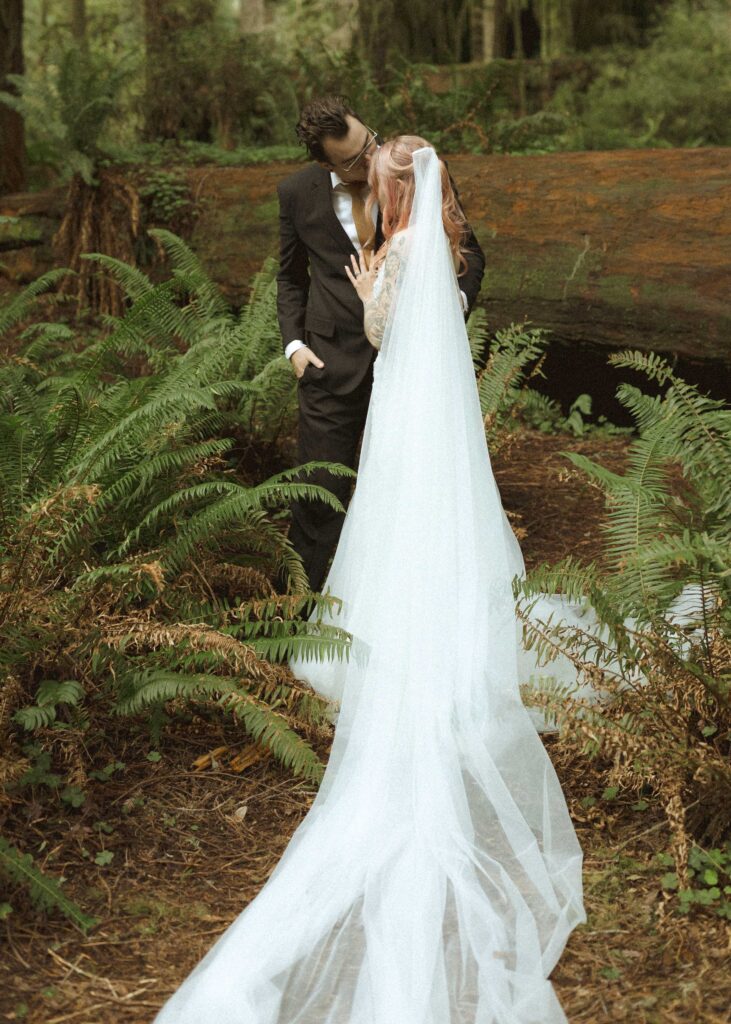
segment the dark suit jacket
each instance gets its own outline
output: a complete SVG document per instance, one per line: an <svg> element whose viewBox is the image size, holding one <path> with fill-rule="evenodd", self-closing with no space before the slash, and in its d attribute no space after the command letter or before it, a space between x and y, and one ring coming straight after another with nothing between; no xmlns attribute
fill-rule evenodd
<svg viewBox="0 0 731 1024"><path fill-rule="evenodd" d="M284 346L294 339L302 339L325 364L323 369L309 365L300 382L312 381L334 394L346 394L358 386L367 374L377 353L364 334L362 302L343 269L356 251L333 209L330 173L315 162L281 182L278 187L280 215L280 267L277 278L277 311ZM484 255L470 228L466 247L467 271L458 279L471 309L479 292L485 264ZM379 215L375 244L377 249L383 242Z"/></svg>

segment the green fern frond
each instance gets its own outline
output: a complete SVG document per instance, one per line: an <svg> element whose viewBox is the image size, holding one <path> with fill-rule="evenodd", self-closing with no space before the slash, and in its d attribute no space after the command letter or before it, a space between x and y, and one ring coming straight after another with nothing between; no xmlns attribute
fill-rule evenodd
<svg viewBox="0 0 731 1024"><path fill-rule="evenodd" d="M200 301L207 316L220 316L225 317L229 315L228 307L218 288L212 281L200 262L187 244L175 234L163 228L150 228L148 234L160 242L171 260L174 274L179 280L183 280L188 288L195 293L196 299Z"/></svg>
<svg viewBox="0 0 731 1024"><path fill-rule="evenodd" d="M245 727L254 740L271 751L275 758L295 775L316 783L320 782L324 774L325 767L310 745L291 728L286 719L249 695L238 692L231 692L221 697L221 704L230 708Z"/></svg>
<svg viewBox="0 0 731 1024"><path fill-rule="evenodd" d="M654 380L661 384L666 383L672 373L670 366L666 359L656 353L637 350L623 350L611 354L608 361L612 365L623 368L629 368L645 374L650 380Z"/></svg>
<svg viewBox="0 0 731 1024"><path fill-rule="evenodd" d="M67 268L56 268L45 273L28 285L0 309L0 336L6 332L26 317L30 312L37 297L47 291L63 277L74 272Z"/></svg>
<svg viewBox="0 0 731 1024"><path fill-rule="evenodd" d="M98 919L85 914L78 905L71 900L63 893L59 881L35 867L32 855L23 853L0 836L0 870L7 878L23 887L37 906L45 910L57 909L85 934L98 923Z"/></svg>
<svg viewBox="0 0 731 1024"><path fill-rule="evenodd" d="M351 644L351 635L339 627L322 624L314 631L312 627L293 633L270 628L267 635L248 640L249 644L261 657L278 662L295 658L310 661L348 660Z"/></svg>
<svg viewBox="0 0 731 1024"><path fill-rule="evenodd" d="M132 691L115 706L117 713L127 715L136 713L148 707L177 698L191 699L217 696L219 705L233 711L255 741L270 750L276 759L295 774L314 781L320 781L325 767L307 742L291 728L286 718L242 689L239 682L225 677L205 674L187 674L171 671L149 670L132 676L125 685Z"/></svg>
<svg viewBox="0 0 731 1024"><path fill-rule="evenodd" d="M473 309L467 322L467 332L472 360L476 373L481 370L483 357L487 344L489 333L487 313L482 307L477 306Z"/></svg>
<svg viewBox="0 0 731 1024"><path fill-rule="evenodd" d="M120 285L128 297L135 300L150 292L154 287L147 275L136 267L107 254L90 252L82 254L82 258L99 263L103 267L110 272L115 281Z"/></svg>
<svg viewBox="0 0 731 1024"><path fill-rule="evenodd" d="M21 333L21 340L28 342L22 353L22 358L32 363L39 364L43 361L46 367L53 350L62 347L69 347L74 339L74 334L70 327L64 323L44 321L32 324Z"/></svg>

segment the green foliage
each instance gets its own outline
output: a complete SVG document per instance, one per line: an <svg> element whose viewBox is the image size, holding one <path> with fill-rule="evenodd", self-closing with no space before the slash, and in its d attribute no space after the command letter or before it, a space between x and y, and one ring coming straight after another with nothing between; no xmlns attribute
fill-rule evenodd
<svg viewBox="0 0 731 1024"><path fill-rule="evenodd" d="M555 566L543 566L517 587L526 638L547 665L561 652L575 664L580 678L603 696L597 705L571 695L565 686L548 686L533 698L561 725L566 742L612 765L610 781L638 790L649 786L666 810L675 835L675 852L682 877L687 832L717 840L731 822L731 770L729 764L731 725L731 602L731 493L727 485L731 468L731 409L707 397L675 375L659 356L629 351L609 357L614 365L640 371L665 390L654 398L625 383L617 394L636 420L638 435L630 446L625 473L615 473L581 455L566 453L571 462L605 493L607 508L602 529L605 542L602 559L586 567L570 558ZM601 629L570 627L559 621L529 621L529 610L539 592L557 592L592 605Z"/></svg>
<svg viewBox="0 0 731 1024"><path fill-rule="evenodd" d="M128 163L212 162L227 165L305 157L292 131L300 105L314 95L333 90L349 95L359 113L385 136L401 132L424 134L443 152L521 153L647 145L726 145L729 139L729 44L725 0L677 0L628 11L626 3L573 6L574 53L569 53L567 4L541 5L541 58L462 62L469 59L468 5L452 10L425 5L361 9L361 21L350 38L348 5L289 1L269 10L263 32L249 32L231 7L172 4L161 15L155 4L122 17L108 6L87 5L87 49L71 48L67 17L28 17L25 35L27 75L8 79L21 90L20 99L4 92L2 100L21 110L26 119L27 141L34 180L51 170L66 177L77 171L91 182L99 158ZM668 10L648 36L648 10ZM377 37L375 52L364 36L363 25L370 19Z"/></svg>
<svg viewBox="0 0 731 1024"><path fill-rule="evenodd" d="M80 930L85 933L97 924L97 920L85 914L78 905L68 898L62 890L60 882L37 868L30 853L24 854L0 836L0 873L12 882L26 890L34 904L46 911L57 909L62 913Z"/></svg>
<svg viewBox="0 0 731 1024"><path fill-rule="evenodd" d="M216 674L181 672L159 669L138 672L124 680L122 688L125 694L116 707L118 713L128 715L176 699L182 699L188 702L206 696L218 697L220 706L231 710L253 739L272 752L279 762L295 774L318 783L323 773L322 763L307 742L292 729L286 716L276 710L276 701L271 698L265 703L231 680Z"/></svg>
<svg viewBox="0 0 731 1024"><path fill-rule="evenodd" d="M540 328L531 328L525 323L498 330L490 340L484 309L476 308L468 321L468 337L477 374L478 393L490 451L493 456L509 443L517 428L525 426L548 433L568 433L579 437L598 431L614 433L619 430L600 417L596 423L589 422L592 403L590 395L582 394L572 403L567 416L563 415L559 403L530 387L528 382L542 375L542 364L548 342L548 331ZM490 351L485 363L484 356L486 348Z"/></svg>
<svg viewBox="0 0 731 1024"><path fill-rule="evenodd" d="M144 183L139 189L139 194L146 207L145 223L163 225L181 234L181 228L189 222L192 212L192 201L188 185L184 178L178 173L152 168L147 172Z"/></svg>
<svg viewBox="0 0 731 1024"><path fill-rule="evenodd" d="M375 77L366 60L355 51L334 52L311 46L298 55L297 64L301 81L298 92L306 98L330 91L346 93L366 121L384 136L405 133L422 135L443 152L543 152L565 147L563 142L572 122L560 111L542 112L546 82L545 69L530 62L497 59L483 65L440 66L397 59ZM520 117L516 105L517 82L521 72L526 78L532 105L527 115Z"/></svg>
<svg viewBox="0 0 731 1024"><path fill-rule="evenodd" d="M571 149L610 149L619 147L731 145L731 40L728 29L728 6L715 0L674 0L659 23L647 49L618 49L601 58L601 70L584 93L567 84L559 88L549 106L550 110L573 119L576 127L569 135Z"/></svg>
<svg viewBox="0 0 731 1024"><path fill-rule="evenodd" d="M249 143L236 144L230 148L224 148L219 144L182 139L142 142L131 145L108 147L108 151L117 164L141 164L145 167L196 166L211 164L219 166L245 166L279 162L290 162L305 161L307 157L304 149L292 142L292 132L288 131L282 143L267 145L257 145Z"/></svg>
<svg viewBox="0 0 731 1024"><path fill-rule="evenodd" d="M67 680L60 682L52 680L44 680L39 684L35 697L35 704L17 710L14 717L15 721L28 731L36 730L42 727L47 727L56 722L57 712L57 705L61 704L76 707L83 696L83 687L75 680Z"/></svg>
<svg viewBox="0 0 731 1024"><path fill-rule="evenodd" d="M234 21L224 16L208 17L203 9L178 7L173 18L163 16L158 22L156 13L148 23L154 35L147 42L147 89L138 103L145 122L144 136L149 140L158 138L203 140L227 150L244 145L269 145L291 141L297 112L297 101L292 75L279 39L276 45L252 32L242 32Z"/></svg>
<svg viewBox="0 0 731 1024"><path fill-rule="evenodd" d="M39 740L25 749L31 765L8 787L43 791L73 808L84 803L84 787L54 768L57 744L75 743L100 714L125 715L148 727L157 746L169 711L194 702L233 714L254 739L288 769L315 781L321 776L322 763L301 733L325 722L326 702L292 679L285 668L265 660L295 652L317 658L334 649L347 657L349 638L340 631L310 636L301 616L328 600L310 595L302 565L281 527L285 511L294 498L318 499L340 510L339 500L307 477L326 463L281 470L278 446L294 425L296 384L282 351L275 310L275 264L270 261L252 283L250 299L240 313L231 310L190 249L172 232L157 228L151 233L170 259L171 276L157 283L123 261L93 253L86 256L117 281L127 297L125 313L104 318L104 330L81 337L62 325L32 323L19 334L21 349L0 362L0 678L6 727ZM17 331L31 313L35 297L55 280L48 274L0 312L0 325ZM275 596L270 580L281 575L289 578L293 596ZM331 472L353 476L348 468L332 466Z"/></svg>
<svg viewBox="0 0 731 1024"><path fill-rule="evenodd" d="M488 359L484 369L478 376L478 393L491 453L496 454L506 441L510 431L511 423L521 402L526 401L526 381L540 372L540 361L547 343L546 332L541 329L512 324L506 329L498 330L491 345Z"/></svg>
<svg viewBox="0 0 731 1024"><path fill-rule="evenodd" d="M63 268L59 268L47 272L32 282L0 308L0 336L7 334L10 330L26 318L32 309L38 296L45 293L70 271Z"/></svg>
<svg viewBox="0 0 731 1024"><path fill-rule="evenodd" d="M64 180L77 173L88 183L93 183L95 168L103 146L103 135L110 119L115 116L118 97L130 73L123 61L73 47L61 52L51 74L37 75L7 75L8 81L18 90L19 96L0 91L0 101L20 112L25 122L30 158L35 162L52 166Z"/></svg>
<svg viewBox="0 0 731 1024"><path fill-rule="evenodd" d="M720 847L706 850L694 845L689 852L687 875L689 885L683 889L677 872L669 871L662 876L662 885L664 889L677 895L677 908L680 914L688 914L695 907L709 908L722 918L731 919L731 841ZM660 866L671 866L674 860L667 855L659 855L658 859Z"/></svg>

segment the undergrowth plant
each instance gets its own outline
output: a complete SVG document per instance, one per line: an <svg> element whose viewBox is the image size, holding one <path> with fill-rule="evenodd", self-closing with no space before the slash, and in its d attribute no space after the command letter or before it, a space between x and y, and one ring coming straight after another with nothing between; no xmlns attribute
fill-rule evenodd
<svg viewBox="0 0 731 1024"><path fill-rule="evenodd" d="M478 392L488 444L493 458L516 441L521 427L536 429L546 433L564 433L581 436L598 431L606 433L626 433L625 429L609 424L601 417L595 422L591 421L592 400L588 394L578 395L565 416L558 402L532 387L531 382L544 375L542 369L550 335L546 329L533 327L528 323L513 323L489 336L486 312L476 307L468 322L468 336L477 375Z"/></svg>
<svg viewBox="0 0 731 1024"><path fill-rule="evenodd" d="M82 339L63 324L38 322L26 327L0 360L0 800L7 808L28 794L80 808L89 782L89 749L103 743L113 717L125 717L157 743L171 714L190 706L233 714L253 742L297 775L317 782L324 768L311 743L325 719L327 703L293 678L281 661L294 652L316 657L335 650L345 656L348 638L335 628L307 637L302 617L326 599L310 594L300 560L287 540L281 517L293 498L316 498L341 508L335 496L308 481L308 469L287 468L253 479L251 452L275 448L292 423L295 380L283 356L274 313L274 265L268 264L253 284L250 300L240 314L231 312L191 251L174 234L154 233L171 258L172 276L156 285L135 268L107 256L88 256L120 283L128 299L124 315L107 317L100 335ZM9 331L21 330L37 293L55 282L46 276L0 312L0 326ZM38 881L26 853L4 845L0 871L36 890ZM277 595L270 581L283 574L290 579L291 595ZM54 904L80 924L81 916L60 898ZM43 897L54 902L55 889L49 884Z"/></svg>
<svg viewBox="0 0 731 1024"><path fill-rule="evenodd" d="M565 456L606 495L603 557L587 567L570 557L557 565L541 567L517 585L526 641L535 647L550 672L550 661L562 653L576 665L579 681L590 684L603 698L595 703L571 695L572 686L545 683L543 690L526 693L526 698L559 724L563 742L608 765L608 782L654 795L666 811L673 835L673 848L680 888L688 889L688 838L716 845L731 827L731 608L731 411L723 402L711 399L675 375L664 360L650 353L624 352L609 357L613 365L641 372L663 389L659 396L649 396L630 384L621 384L617 395L636 420L638 435L629 448L626 472L617 474L575 452ZM601 628L579 628L551 619L530 618L531 606L540 592L561 592L572 600L590 602Z"/></svg>

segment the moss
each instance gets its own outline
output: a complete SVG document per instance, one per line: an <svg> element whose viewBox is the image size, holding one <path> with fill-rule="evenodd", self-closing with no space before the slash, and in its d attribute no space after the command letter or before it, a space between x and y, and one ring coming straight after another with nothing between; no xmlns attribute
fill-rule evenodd
<svg viewBox="0 0 731 1024"><path fill-rule="evenodd" d="M0 249L18 248L24 246L41 244L46 238L49 228L48 221L40 217L25 216L9 218L0 217Z"/></svg>
<svg viewBox="0 0 731 1024"><path fill-rule="evenodd" d="M272 200L258 204L255 209L254 218L258 221L277 223L279 214L279 207L278 200L275 198Z"/></svg>
<svg viewBox="0 0 731 1024"><path fill-rule="evenodd" d="M634 279L628 275L616 274L597 278L595 284L602 301L608 304L625 308L630 307L634 304L632 289L635 285Z"/></svg>
<svg viewBox="0 0 731 1024"><path fill-rule="evenodd" d="M553 246L550 261L538 258L537 248L523 248L510 257L504 252L491 259L489 244L487 250L486 290L490 297L509 300L525 295L532 299L555 301L586 296L593 291L596 281L602 282L600 275L603 261L603 254L579 246L567 245ZM628 287L624 287L624 301L620 303L626 306L629 295Z"/></svg>

